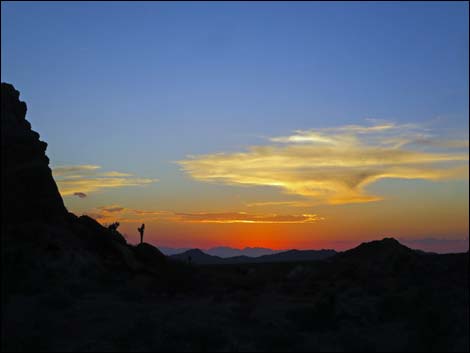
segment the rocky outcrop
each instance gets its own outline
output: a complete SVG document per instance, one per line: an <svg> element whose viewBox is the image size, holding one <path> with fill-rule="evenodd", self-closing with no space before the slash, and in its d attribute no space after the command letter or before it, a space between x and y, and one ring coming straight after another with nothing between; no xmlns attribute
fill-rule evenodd
<svg viewBox="0 0 470 353"><path fill-rule="evenodd" d="M27 108L25 102L19 101L19 93L11 84L1 83L1 128L2 170L1 174L2 202L2 224L12 224L34 220L41 220L49 222L60 222L69 217L49 167L49 160L45 153L48 144L39 140L39 134L31 129L31 124L25 119Z"/></svg>
<svg viewBox="0 0 470 353"><path fill-rule="evenodd" d="M27 109L25 103L19 100L19 93L11 84L1 83L2 204L2 274L10 278L9 283L15 283L16 279L29 278L37 290L47 286L47 277L61 275L60 286L67 281L79 281L90 278L91 274L109 279L116 277L124 279L139 271L150 272L154 270L152 266L162 265L166 257L157 249L147 244L135 248L127 243L124 237L118 231L103 226L94 219L84 215L79 217L67 211L49 167L49 160L45 153L47 144L39 139L39 134L31 129L31 125L25 118Z"/></svg>

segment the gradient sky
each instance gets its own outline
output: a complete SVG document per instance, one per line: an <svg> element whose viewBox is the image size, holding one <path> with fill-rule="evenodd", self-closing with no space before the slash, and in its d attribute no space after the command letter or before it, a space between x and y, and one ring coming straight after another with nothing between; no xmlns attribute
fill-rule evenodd
<svg viewBox="0 0 470 353"><path fill-rule="evenodd" d="M467 251L469 226L468 138L469 118L469 10L467 2L317 3L210 3L82 2L1 2L2 82L12 82L28 105L27 118L48 144L47 153L66 205L72 212L92 215L105 224L117 219L130 242L137 242L139 222L146 222L146 241L172 247L259 246L278 248L349 248L364 240L393 236L412 246L439 251Z"/></svg>

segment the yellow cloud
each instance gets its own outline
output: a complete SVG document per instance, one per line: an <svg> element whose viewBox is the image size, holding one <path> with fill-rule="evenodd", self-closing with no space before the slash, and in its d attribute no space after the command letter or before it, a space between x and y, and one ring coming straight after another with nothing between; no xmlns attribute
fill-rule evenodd
<svg viewBox="0 0 470 353"><path fill-rule="evenodd" d="M312 223L324 219L315 214L288 215L268 214L250 214L243 212L229 212L227 213L178 213L174 214L179 218L180 221L200 223Z"/></svg>
<svg viewBox="0 0 470 353"><path fill-rule="evenodd" d="M116 221L122 222L137 223L148 221L170 219L174 216L172 212L164 211L142 210L128 208L118 205L108 205L95 208L83 213L99 221L103 224L110 223Z"/></svg>
<svg viewBox="0 0 470 353"><path fill-rule="evenodd" d="M183 213L167 211L153 210L142 210L127 208L117 205L106 206L98 207L85 213L103 223L110 223L115 221L135 223L150 221L179 222L198 223L312 223L325 219L315 214L284 215L276 214L251 214L244 212L230 212L212 213L208 212L192 213Z"/></svg>
<svg viewBox="0 0 470 353"><path fill-rule="evenodd" d="M468 144L468 140L441 140L431 135L429 131L412 124L398 125L391 123L382 124L373 126L364 126L352 125L336 128L302 131L297 131L291 136L277 137L269 139L276 144L261 146L252 146L245 152L227 154L221 153L193 156L185 160L178 161L184 171L191 175L195 180L216 182L234 185L273 186L281 189L288 193L299 195L310 199L333 204L357 203L381 200L379 196L366 194L364 187L383 178L438 180L468 176L468 151L451 150ZM438 146L445 146L452 151L445 150L435 151ZM424 145L421 141L427 141Z"/></svg>
<svg viewBox="0 0 470 353"><path fill-rule="evenodd" d="M249 202L245 204L248 207L256 207L275 206L279 206L300 207L307 207L312 206L312 202L308 200L304 200L306 201L269 201L253 202Z"/></svg>
<svg viewBox="0 0 470 353"><path fill-rule="evenodd" d="M101 167L96 165L75 165L71 166L58 166L52 168L52 172L62 196L67 196L79 193L85 193L87 194L109 188L117 188L129 186L136 186L143 185L158 181L157 179L143 178L135 177L131 174L113 171L107 172L100 172Z"/></svg>

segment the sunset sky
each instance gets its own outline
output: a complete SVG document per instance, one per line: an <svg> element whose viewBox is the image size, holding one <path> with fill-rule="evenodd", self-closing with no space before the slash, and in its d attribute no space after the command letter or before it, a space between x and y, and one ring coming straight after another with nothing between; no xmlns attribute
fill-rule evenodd
<svg viewBox="0 0 470 353"><path fill-rule="evenodd" d="M1 80L14 85L28 105L27 118L48 144L47 152L55 179L69 211L89 215L106 225L117 220L130 243L138 242L137 227L146 222L146 242L169 247L258 246L279 249L351 248L361 242L391 236L412 247L441 252L467 251L469 228L469 10L467 2L321 3L163 3L141 2L51 3L1 2Z"/></svg>

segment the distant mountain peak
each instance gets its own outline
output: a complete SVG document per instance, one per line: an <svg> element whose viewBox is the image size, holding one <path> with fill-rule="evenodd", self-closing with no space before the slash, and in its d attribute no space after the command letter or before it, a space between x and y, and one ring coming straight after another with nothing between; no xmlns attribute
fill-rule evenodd
<svg viewBox="0 0 470 353"><path fill-rule="evenodd" d="M381 242L385 244L389 244L402 245L399 241L392 237L386 237L381 240L376 240L379 242Z"/></svg>
<svg viewBox="0 0 470 353"><path fill-rule="evenodd" d="M380 240L376 240L368 242L363 243L359 245L365 247L386 248L393 248L391 247L400 248L404 248L409 249L409 248L399 242L399 241L392 237L386 237Z"/></svg>
<svg viewBox="0 0 470 353"><path fill-rule="evenodd" d="M383 261L388 261L405 257L417 255L415 251L402 244L394 238L387 237L380 240L376 240L362 243L358 246L341 254L341 258L346 259L356 259L360 261L369 261L369 260L382 262Z"/></svg>
<svg viewBox="0 0 470 353"><path fill-rule="evenodd" d="M197 248L193 248L195 249L190 249L184 252L183 254L190 255L208 255L201 250Z"/></svg>
<svg viewBox="0 0 470 353"><path fill-rule="evenodd" d="M254 257L243 255L234 256L225 258L207 253L199 249L192 249L181 253L170 256L173 260L188 261L191 256L191 262L195 264L231 264L254 263L285 262L314 261L317 260L322 260L333 256L337 254L335 250L290 250Z"/></svg>

